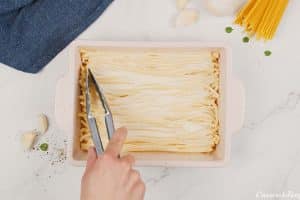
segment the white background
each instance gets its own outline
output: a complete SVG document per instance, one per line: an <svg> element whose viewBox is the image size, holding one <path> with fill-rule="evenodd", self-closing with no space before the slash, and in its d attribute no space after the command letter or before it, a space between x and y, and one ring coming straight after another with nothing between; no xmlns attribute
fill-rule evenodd
<svg viewBox="0 0 300 200"><path fill-rule="evenodd" d="M143 41L227 41L233 48L233 68L236 75L242 80L246 90L246 102L245 124L241 131L232 137L232 150L230 163L224 168L196 168L192 169L182 168L139 168L147 186L146 200L217 200L221 199L232 200L250 200L255 199L256 192L281 192L289 190L300 193L300 58L299 54L300 36L300 2L291 0L276 37L273 41L266 43L251 40L249 44L242 43L243 31L236 27L232 34L225 33L224 28L232 23L233 17L213 17L200 8L200 18L199 23L187 28L173 28L172 20L176 14L175 0L116 0L96 22L78 38L82 39L122 41L126 40ZM51 165L52 161L56 159L55 148L64 148L64 140L67 136L59 130L55 123L54 114L54 102L56 81L66 72L68 64L68 48L66 48L48 65L39 73L35 75L27 74L16 71L0 64L0 132L1 136L0 145L0 191L1 199L12 200L28 200L79 199L80 187L80 180L84 169L73 167L64 162ZM50 128L47 134L41 138L40 142L49 141L49 154L38 152L25 153L22 149L20 143L20 136L24 131L31 130L36 125L36 116L40 113L48 114L50 121ZM263 53L265 49L270 49L273 53L271 57L265 57ZM202 7L201 3L194 1L196 7Z"/></svg>

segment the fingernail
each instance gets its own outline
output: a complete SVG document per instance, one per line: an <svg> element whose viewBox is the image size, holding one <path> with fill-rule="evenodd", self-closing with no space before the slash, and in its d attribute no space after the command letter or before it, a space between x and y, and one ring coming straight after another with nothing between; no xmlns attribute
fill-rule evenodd
<svg viewBox="0 0 300 200"><path fill-rule="evenodd" d="M88 148L88 153L90 153L94 151L95 147L92 146Z"/></svg>
<svg viewBox="0 0 300 200"><path fill-rule="evenodd" d="M119 128L125 131L127 131L127 128L125 126L123 126L121 127Z"/></svg>
<svg viewBox="0 0 300 200"><path fill-rule="evenodd" d="M120 127L121 132L120 130L120 132L123 137L126 137L128 132L127 128L123 126L124 127Z"/></svg>

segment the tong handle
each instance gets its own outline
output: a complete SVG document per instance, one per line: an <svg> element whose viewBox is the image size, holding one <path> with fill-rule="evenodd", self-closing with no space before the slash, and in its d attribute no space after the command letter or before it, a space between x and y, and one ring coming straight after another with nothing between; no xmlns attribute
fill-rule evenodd
<svg viewBox="0 0 300 200"><path fill-rule="evenodd" d="M105 122L108 136L109 140L111 139L113 134L115 131L115 129L113 121L111 114L107 115L105 115Z"/></svg>
<svg viewBox="0 0 300 200"><path fill-rule="evenodd" d="M89 122L89 126L90 128L91 134L96 150L97 155L99 155L103 154L104 150L102 142L99 134L98 133L98 129L97 125L96 120L93 116L92 118L88 118Z"/></svg>

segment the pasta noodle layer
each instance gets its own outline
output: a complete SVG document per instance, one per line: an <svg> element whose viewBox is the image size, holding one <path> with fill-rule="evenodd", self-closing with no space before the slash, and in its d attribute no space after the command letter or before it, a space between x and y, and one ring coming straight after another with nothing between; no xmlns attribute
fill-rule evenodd
<svg viewBox="0 0 300 200"><path fill-rule="evenodd" d="M90 68L104 92L111 109L116 127L124 126L128 127L128 136L123 148L123 152L211 152L219 142L219 119L218 115L219 89L219 70L220 52L203 49L186 49L182 50L166 49L154 49L105 48L101 49L81 49L81 66L79 83L80 87L80 136L81 150L87 150L93 143L90 135L86 118L85 101L85 84L86 68ZM95 93L92 98L92 109L96 117L104 147L107 143L107 137L103 119L103 109Z"/></svg>

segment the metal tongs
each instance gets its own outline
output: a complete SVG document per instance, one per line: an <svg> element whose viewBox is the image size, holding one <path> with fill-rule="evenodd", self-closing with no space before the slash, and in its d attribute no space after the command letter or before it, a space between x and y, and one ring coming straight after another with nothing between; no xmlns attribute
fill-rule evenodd
<svg viewBox="0 0 300 200"><path fill-rule="evenodd" d="M98 84L95 78L90 69L87 69L86 80L86 90L85 94L86 100L86 108L87 118L93 142L95 146L97 154L98 155L102 154L104 151L103 144L101 140L100 133L96 122L96 118L94 116L92 111L91 110L90 89L91 84L93 84L100 99L102 106L104 109L105 114L104 116L106 128L108 136L109 141L115 131L115 129L113 121L113 117L108 104L106 100L103 92L101 88Z"/></svg>

